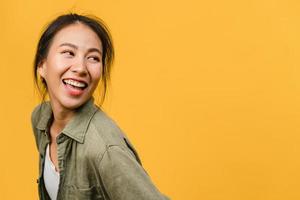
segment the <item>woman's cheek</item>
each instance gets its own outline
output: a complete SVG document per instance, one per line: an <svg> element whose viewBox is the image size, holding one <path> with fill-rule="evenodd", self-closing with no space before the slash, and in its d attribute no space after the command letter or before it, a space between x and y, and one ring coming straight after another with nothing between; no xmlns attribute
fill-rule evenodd
<svg viewBox="0 0 300 200"><path fill-rule="evenodd" d="M90 70L90 73L92 77L94 80L98 80L100 79L102 66L96 65L98 66L91 66L89 72Z"/></svg>
<svg viewBox="0 0 300 200"><path fill-rule="evenodd" d="M59 65L69 64L73 62L72 60L74 59L70 58L69 58L64 55L60 54L56 54L55 58L54 58L56 63Z"/></svg>
<svg viewBox="0 0 300 200"><path fill-rule="evenodd" d="M63 58L59 60L59 65L63 67L66 67L71 66L73 62L72 59Z"/></svg>

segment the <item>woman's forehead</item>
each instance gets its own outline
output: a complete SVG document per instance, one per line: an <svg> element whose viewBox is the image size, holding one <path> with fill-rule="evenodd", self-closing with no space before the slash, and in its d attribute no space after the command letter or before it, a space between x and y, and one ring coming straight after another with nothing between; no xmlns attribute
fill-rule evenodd
<svg viewBox="0 0 300 200"><path fill-rule="evenodd" d="M58 31L55 36L54 36L52 45L59 47L61 44L68 43L78 47L79 48L97 48L102 49L102 43L100 39L96 33L89 27L88 26L81 23L75 23L77 24L72 24L65 27Z"/></svg>

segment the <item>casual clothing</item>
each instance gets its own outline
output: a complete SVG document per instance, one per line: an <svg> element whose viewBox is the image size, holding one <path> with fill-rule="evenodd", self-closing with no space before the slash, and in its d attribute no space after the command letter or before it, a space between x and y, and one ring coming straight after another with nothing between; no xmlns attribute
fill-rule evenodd
<svg viewBox="0 0 300 200"><path fill-rule="evenodd" d="M51 160L50 155L49 145L48 143L46 150L44 169L44 173L43 174L46 191L47 191L49 195L52 200L56 200L58 190L59 182L59 174L55 169L55 167Z"/></svg>
<svg viewBox="0 0 300 200"><path fill-rule="evenodd" d="M59 172L59 185L58 189L57 200L87 200L91 199L96 200L160 200L167 199L154 185L142 166L140 159L136 151L128 139L123 133L116 123L98 107L94 105L94 99L92 98L82 106L78 108L75 115L60 133L56 140ZM50 141L49 130L53 117L50 102L44 102L35 108L31 116L33 130L39 154L39 169L38 186L39 196L41 200L49 200L50 198L45 187L45 182L43 176L46 148Z"/></svg>

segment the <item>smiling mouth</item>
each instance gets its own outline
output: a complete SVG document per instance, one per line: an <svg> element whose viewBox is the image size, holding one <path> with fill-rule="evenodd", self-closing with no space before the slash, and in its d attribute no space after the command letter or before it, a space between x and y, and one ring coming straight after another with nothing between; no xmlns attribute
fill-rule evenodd
<svg viewBox="0 0 300 200"><path fill-rule="evenodd" d="M88 86L87 83L78 81L71 79L63 79L62 81L65 85L69 85L73 87L74 88L78 89L83 90Z"/></svg>

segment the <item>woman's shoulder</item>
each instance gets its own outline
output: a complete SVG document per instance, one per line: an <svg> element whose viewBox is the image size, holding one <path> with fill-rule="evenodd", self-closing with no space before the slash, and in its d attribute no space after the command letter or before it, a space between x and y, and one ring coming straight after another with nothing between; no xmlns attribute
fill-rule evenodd
<svg viewBox="0 0 300 200"><path fill-rule="evenodd" d="M46 102L43 102L34 107L34 108L31 113L31 120L33 125L37 125L37 124L42 117L43 119L43 116L51 114L52 110L51 111L51 106L49 101L44 101Z"/></svg>
<svg viewBox="0 0 300 200"><path fill-rule="evenodd" d="M98 144L101 144L102 147L105 147L106 150L110 148L110 147L117 146L128 152L141 164L141 162L137 152L125 133L119 126L117 122L110 116L107 113L100 109L98 109L96 113L94 115L90 123L89 129L87 135L87 140L95 140L99 142Z"/></svg>
<svg viewBox="0 0 300 200"><path fill-rule="evenodd" d="M105 112L101 109L98 109L96 113L94 115L90 123L90 130L95 132L100 136L103 141L109 145L110 144L116 144L125 137L125 133L121 129L116 121Z"/></svg>

